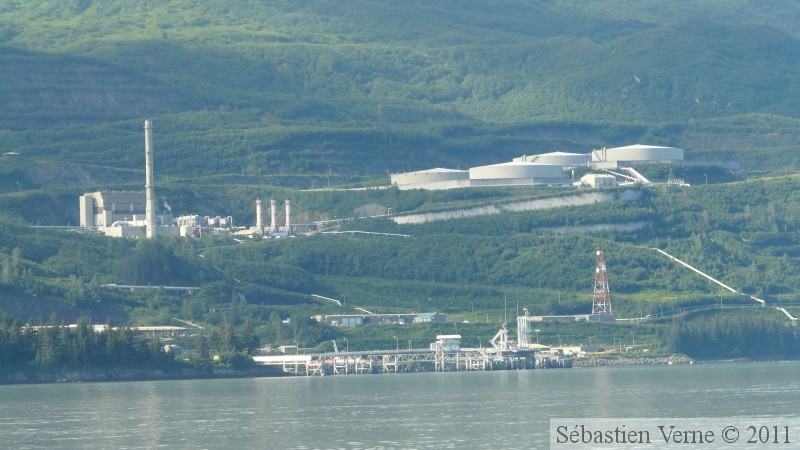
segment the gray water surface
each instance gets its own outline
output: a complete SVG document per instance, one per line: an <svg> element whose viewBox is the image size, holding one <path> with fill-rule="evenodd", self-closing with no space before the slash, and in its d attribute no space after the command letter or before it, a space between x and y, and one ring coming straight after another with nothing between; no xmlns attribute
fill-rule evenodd
<svg viewBox="0 0 800 450"><path fill-rule="evenodd" d="M412 449L471 448L514 449L547 448L550 417L797 417L800 412L800 363L796 362L700 364L685 366L598 367L594 368L456 373L427 373L316 377L24 385L0 386L0 448L75 448L98 449L184 448L345 449Z"/></svg>

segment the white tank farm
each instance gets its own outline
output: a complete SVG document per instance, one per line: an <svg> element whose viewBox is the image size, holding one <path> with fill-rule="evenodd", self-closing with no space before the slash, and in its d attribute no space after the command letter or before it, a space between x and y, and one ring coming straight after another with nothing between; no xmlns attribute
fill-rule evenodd
<svg viewBox="0 0 800 450"><path fill-rule="evenodd" d="M684 149L680 148L637 144L627 146L597 150L593 150L591 154L593 163L598 162L629 162L660 161L682 161L684 158Z"/></svg>
<svg viewBox="0 0 800 450"><path fill-rule="evenodd" d="M441 185L442 187L452 184L454 188L458 182L469 179L469 172L464 170L459 170L438 168L406 173L391 174L391 184L401 189L425 188L425 186L434 186Z"/></svg>
<svg viewBox="0 0 800 450"><path fill-rule="evenodd" d="M589 161L589 154L570 153L564 152L553 152L535 155L524 155L513 160L515 162L526 162L544 164L549 164L567 166L577 166L586 165Z"/></svg>
<svg viewBox="0 0 800 450"><path fill-rule="evenodd" d="M524 162L511 162L498 164L469 168L469 176L471 180L529 179L539 180L547 181L545 180L560 179L564 177L564 169L562 165L534 163Z"/></svg>

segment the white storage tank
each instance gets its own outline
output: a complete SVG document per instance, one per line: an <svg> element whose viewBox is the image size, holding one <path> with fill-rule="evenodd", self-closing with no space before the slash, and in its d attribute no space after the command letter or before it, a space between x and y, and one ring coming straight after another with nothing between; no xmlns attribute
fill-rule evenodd
<svg viewBox="0 0 800 450"><path fill-rule="evenodd" d="M439 168L413 172L391 174L391 184L401 189L427 188L431 187L440 186L443 188L450 187L457 187L457 182L469 179L469 172L464 170L459 170Z"/></svg>
<svg viewBox="0 0 800 450"><path fill-rule="evenodd" d="M585 165L590 161L589 154L585 154L561 152L553 152L535 155L526 155L512 160L515 162L526 162L544 164L549 164L567 166L578 166Z"/></svg>
<svg viewBox="0 0 800 450"><path fill-rule="evenodd" d="M525 162L511 162L470 168L469 173L470 180L500 180L523 179L543 180L558 179L564 178L564 169L562 165L533 163Z"/></svg>
<svg viewBox="0 0 800 450"><path fill-rule="evenodd" d="M680 148L637 144L634 145L612 148L593 150L591 154L593 164L597 166L610 167L615 167L630 162L659 162L682 161L684 158L684 149Z"/></svg>

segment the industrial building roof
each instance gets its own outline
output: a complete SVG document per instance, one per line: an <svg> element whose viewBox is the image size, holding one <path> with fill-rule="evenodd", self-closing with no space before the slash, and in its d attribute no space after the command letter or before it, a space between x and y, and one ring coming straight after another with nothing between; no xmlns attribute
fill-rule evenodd
<svg viewBox="0 0 800 450"><path fill-rule="evenodd" d="M664 149L677 148L675 147L662 146L650 145L640 144L636 144L619 147L609 148L607 150L629 149L632 150L657 149Z"/></svg>
<svg viewBox="0 0 800 450"><path fill-rule="evenodd" d="M418 171L410 172L406 172L407 174L420 173L447 173L466 172L463 170L454 169L440 168L435 168L431 169L427 169Z"/></svg>
<svg viewBox="0 0 800 450"><path fill-rule="evenodd" d="M532 162L520 161L512 161L510 162L505 162L481 167L485 167L509 166L547 166L560 165L558 164L552 164Z"/></svg>
<svg viewBox="0 0 800 450"><path fill-rule="evenodd" d="M584 153L574 153L557 151L555 152L551 152L542 154L532 155L530 156L585 156L588 154Z"/></svg>
<svg viewBox="0 0 800 450"><path fill-rule="evenodd" d="M419 319L433 319L439 317L439 314L435 312L431 312L429 313L421 313L419 314L414 318Z"/></svg>

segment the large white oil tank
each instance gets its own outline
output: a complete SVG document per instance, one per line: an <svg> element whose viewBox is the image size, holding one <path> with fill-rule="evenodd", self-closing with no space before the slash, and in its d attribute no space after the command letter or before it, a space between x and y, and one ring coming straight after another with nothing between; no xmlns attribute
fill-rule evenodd
<svg viewBox="0 0 800 450"><path fill-rule="evenodd" d="M586 165L590 159L589 154L585 154L561 152L553 152L535 155L526 155L512 160L515 162L527 162L543 164L549 164L567 166L577 166Z"/></svg>
<svg viewBox="0 0 800 450"><path fill-rule="evenodd" d="M424 185L438 183L451 182L469 179L469 171L461 170L438 168L413 172L391 174L391 184L400 188L408 186Z"/></svg>
<svg viewBox="0 0 800 450"><path fill-rule="evenodd" d="M591 152L592 162L632 162L655 161L679 161L684 159L684 149L680 148L638 144L626 146L596 150Z"/></svg>
<svg viewBox="0 0 800 450"><path fill-rule="evenodd" d="M509 162L499 164L476 167L469 169L469 176L471 180L490 180L513 179L532 179L536 180L559 179L564 177L564 169L562 165L545 164L522 162Z"/></svg>

